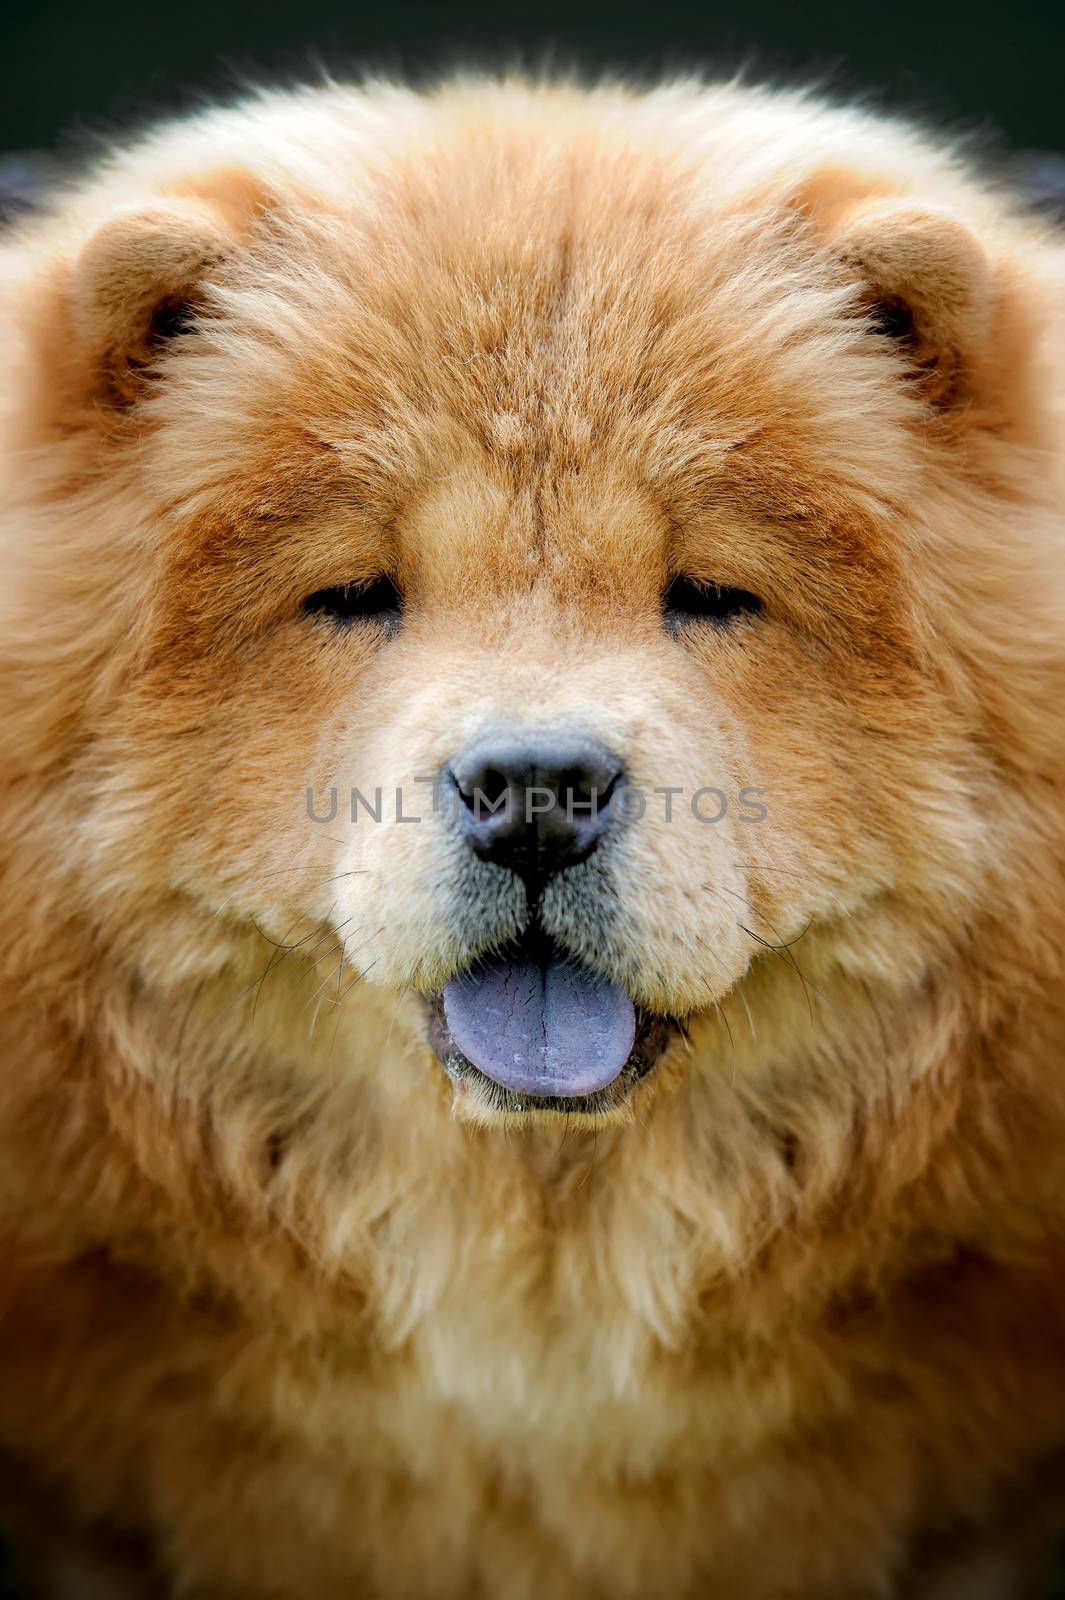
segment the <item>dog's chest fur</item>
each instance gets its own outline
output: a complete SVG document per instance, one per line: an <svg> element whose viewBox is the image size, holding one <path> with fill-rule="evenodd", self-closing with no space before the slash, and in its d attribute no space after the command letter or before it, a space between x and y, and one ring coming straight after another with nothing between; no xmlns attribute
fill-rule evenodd
<svg viewBox="0 0 1065 1600"><path fill-rule="evenodd" d="M375 1157L356 1186L340 1167L314 1192L312 1174L329 1169L324 1151L295 1142L272 1175L274 1212L257 1231L208 1192L183 1218L144 1181L123 1209L143 1230L120 1247L13 1286L4 1398L14 1437L34 1440L41 1474L71 1458L75 1515L150 1530L154 1555L183 1592L198 1596L403 1594L628 1596L718 1594L752 1597L796 1590L822 1596L908 1593L910 1550L927 1525L929 1482L940 1518L989 1494L997 1447L1054 1433L1062 1368L1052 1287L1037 1261L1008 1274L963 1256L925 1220L904 1277L877 1296L859 1288L858 1262L874 1270L879 1238L899 1268L917 1207L881 1219L856 1204L816 1237L782 1226L760 1251L749 1227L770 1218L778 1173L770 1158L716 1169L713 1206L706 1205L709 1146L692 1137L696 1119L682 1091L637 1130L590 1138L480 1136L426 1112L416 1124L381 1101L371 1111ZM289 1164L297 1165L291 1194L313 1194L317 1232L301 1264L293 1252L301 1221L284 1207ZM98 1176L118 1162L114 1141L86 1159ZM926 1414L933 1401L944 1424L930 1440ZM705 1205L695 1210L688 1185L694 1170Z"/></svg>
<svg viewBox="0 0 1065 1600"><path fill-rule="evenodd" d="M721 1595L769 1595L798 1572L810 1591L832 1595L846 1573L849 1593L887 1593L887 1573L905 1565L899 1527L919 1524L918 1395L881 1367L886 1326L908 1310L799 1313L779 1282L728 1281L728 1188L722 1194L720 1239L691 1248L691 1222L619 1146L526 1149L493 1139L443 1185L410 1183L380 1210L351 1307L326 1294L306 1315L305 1338L249 1327L225 1350L212 1380L222 1456L235 1459L234 1433L265 1431L270 1443L247 1463L255 1478L255 1537L236 1541L241 1554L285 1543L281 1528L294 1493L319 1526L317 1593L349 1593L352 1570L393 1593L521 1595L537 1583L553 1594L694 1594L711 1571ZM955 1334L928 1328L921 1357L941 1380ZM307 1544L296 1540L292 1582L306 1581ZM960 1303L976 1291L955 1282Z"/></svg>

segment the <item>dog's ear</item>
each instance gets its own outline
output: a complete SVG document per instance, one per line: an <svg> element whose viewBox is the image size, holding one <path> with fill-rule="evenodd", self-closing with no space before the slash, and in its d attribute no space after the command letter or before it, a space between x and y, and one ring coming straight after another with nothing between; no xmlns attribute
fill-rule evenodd
<svg viewBox="0 0 1065 1600"><path fill-rule="evenodd" d="M234 245L231 229L206 203L189 200L170 200L143 207L121 208L101 223L81 250L72 271L70 311L74 358L95 401L121 405L137 397L144 375L166 340L189 325L207 277Z"/></svg>
<svg viewBox="0 0 1065 1600"><path fill-rule="evenodd" d="M238 248L266 204L257 184L243 174L223 173L176 193L118 207L95 219L88 234L66 250L46 290L48 300L38 321L41 352L69 421L71 410L102 419L129 405L145 392L147 381L167 341L193 327L210 278Z"/></svg>
<svg viewBox="0 0 1065 1600"><path fill-rule="evenodd" d="M831 232L832 245L845 268L858 279L862 299L876 328L899 344L931 403L942 408L978 402L993 354L998 299L993 271L984 249L970 230L948 213L892 198L860 202L836 217Z"/></svg>

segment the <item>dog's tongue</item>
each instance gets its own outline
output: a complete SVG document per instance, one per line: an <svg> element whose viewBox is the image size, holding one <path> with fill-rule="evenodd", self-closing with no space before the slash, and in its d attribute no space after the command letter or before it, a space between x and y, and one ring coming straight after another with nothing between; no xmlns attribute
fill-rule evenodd
<svg viewBox="0 0 1065 1600"><path fill-rule="evenodd" d="M542 960L527 953L482 966L450 981L443 991L445 1018L455 1044L474 1065L498 1084L521 1094L558 1097L583 1097L607 1086L623 1068L632 1050L635 1031L634 1005L623 989L579 964L545 954Z"/></svg>

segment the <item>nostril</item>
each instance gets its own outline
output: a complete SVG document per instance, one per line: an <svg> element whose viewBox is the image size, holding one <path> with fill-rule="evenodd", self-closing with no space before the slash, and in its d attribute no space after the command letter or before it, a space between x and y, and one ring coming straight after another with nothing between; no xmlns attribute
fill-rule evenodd
<svg viewBox="0 0 1065 1600"><path fill-rule="evenodd" d="M467 772L452 772L453 777L461 799L467 810L479 817L484 810L493 815L504 802L512 784L511 778L498 767L486 766Z"/></svg>
<svg viewBox="0 0 1065 1600"><path fill-rule="evenodd" d="M496 768L489 768L484 772L479 786L480 792L489 806L495 806L504 799L511 785L511 779L502 771Z"/></svg>
<svg viewBox="0 0 1065 1600"><path fill-rule="evenodd" d="M595 786L590 774L583 767L575 767L563 772L560 788L560 797L564 800L571 798L583 801L590 801Z"/></svg>
<svg viewBox="0 0 1065 1600"><path fill-rule="evenodd" d="M585 813L592 812L597 813L606 810L621 781L621 769L591 771L586 764L574 767L561 774L557 792L560 808L570 813L576 807Z"/></svg>

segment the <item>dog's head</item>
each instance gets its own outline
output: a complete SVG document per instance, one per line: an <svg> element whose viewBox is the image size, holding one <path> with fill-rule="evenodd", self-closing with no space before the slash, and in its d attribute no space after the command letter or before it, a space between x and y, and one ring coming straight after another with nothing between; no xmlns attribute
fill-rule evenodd
<svg viewBox="0 0 1065 1600"><path fill-rule="evenodd" d="M149 982L231 981L236 999L273 965L314 972L295 1002L354 1018L329 1069L375 1070L360 1054L358 1009L384 990L431 1043L463 1116L619 1118L681 1073L781 1071L794 1040L853 1025L828 1015L842 984L914 1000L994 898L1013 796L1048 771L1041 730L1061 680L1055 599L1035 579L1044 420L1030 326L1039 289L1016 269L1023 229L906 136L861 120L735 91L637 98L481 86L432 99L326 91L205 119L135 151L12 251L25 336L9 426L10 718L17 770L63 817L47 865L114 959Z"/></svg>

